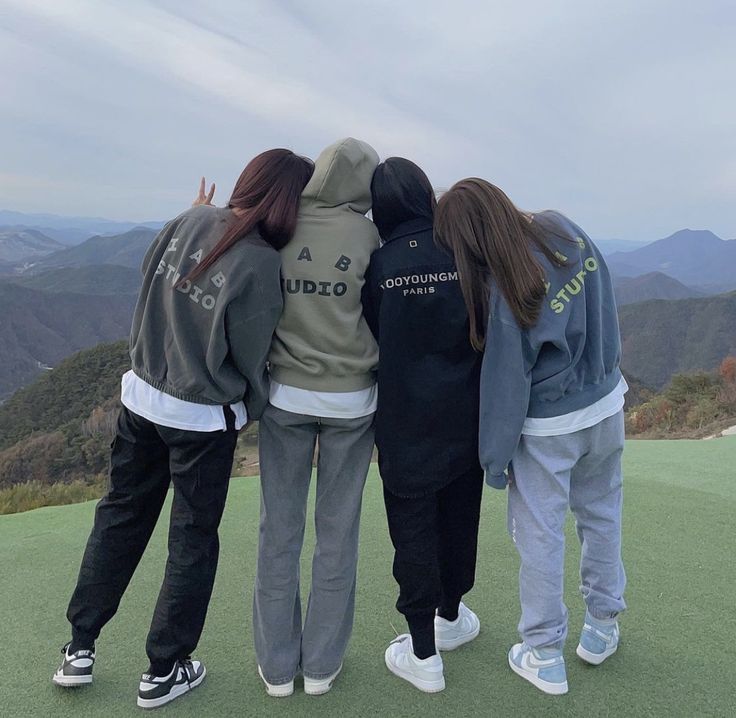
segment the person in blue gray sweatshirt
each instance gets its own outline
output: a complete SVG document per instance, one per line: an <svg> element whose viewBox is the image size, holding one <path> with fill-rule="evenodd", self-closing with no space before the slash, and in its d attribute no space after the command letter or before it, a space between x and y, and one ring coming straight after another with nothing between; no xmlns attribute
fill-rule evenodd
<svg viewBox="0 0 736 718"><path fill-rule="evenodd" d="M508 490L508 530L520 556L521 642L512 647L507 658L512 670L546 693L563 695L568 689L563 651L569 614L563 601L564 525L568 506L574 515L581 547L581 589L587 609L576 655L589 664L599 665L616 651L619 639L618 615L624 610L625 575L621 557L622 453L624 446L623 403L627 386L620 371L620 337L611 278L600 252L580 228L558 212L548 211L533 215L520 212L500 189L481 179L471 178L456 183L439 201L434 230L439 243L454 253L470 320L470 339L476 348L486 347L481 373L480 416L480 458L489 486Z"/></svg>
<svg viewBox="0 0 736 718"><path fill-rule="evenodd" d="M191 658L202 631L214 583L219 553L218 528L225 504L238 432L248 421L260 417L268 401L267 355L282 308L279 250L288 243L295 229L301 192L314 171L312 162L282 148L258 154L246 167L237 182L227 207L195 206L168 223L150 246L142 264L143 281L132 323L130 339L131 370L122 377L121 408L111 454L108 494L97 504L95 520L66 616L71 624L71 641L64 646L62 663L52 681L63 688L92 683L96 641L106 623L112 619L152 535L171 484L173 488L166 569L145 647L151 664L139 683L138 705L143 708L158 708L198 686L206 676L204 664Z"/></svg>

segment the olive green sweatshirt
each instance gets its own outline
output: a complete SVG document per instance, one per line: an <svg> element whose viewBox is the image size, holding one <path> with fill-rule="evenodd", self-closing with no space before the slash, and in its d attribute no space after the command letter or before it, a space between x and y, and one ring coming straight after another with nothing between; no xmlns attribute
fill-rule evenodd
<svg viewBox="0 0 736 718"><path fill-rule="evenodd" d="M303 192L296 232L288 246L281 251L284 309L275 334L270 354L271 376L277 382L306 390L330 392L346 392L364 389L374 384L378 355L377 344L362 314L361 293L370 256L379 245L379 236L374 224L364 215L371 207L370 182L379 160L376 151L364 142L349 138L339 141L325 149L316 160L314 174Z"/></svg>

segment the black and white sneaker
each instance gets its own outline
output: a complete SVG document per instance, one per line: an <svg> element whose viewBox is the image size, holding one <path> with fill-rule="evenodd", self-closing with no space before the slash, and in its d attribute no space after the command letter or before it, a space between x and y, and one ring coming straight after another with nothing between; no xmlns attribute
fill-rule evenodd
<svg viewBox="0 0 736 718"><path fill-rule="evenodd" d="M176 662L170 674L165 677L159 677L148 674L143 674L140 681L137 704L139 707L148 709L160 707L172 701L201 684L206 674L206 669L202 663L188 658Z"/></svg>
<svg viewBox="0 0 736 718"><path fill-rule="evenodd" d="M61 665L53 675L52 680L55 684L64 687L75 687L90 684L93 680L93 669L95 658L95 651L86 649L77 651L73 653L69 653L71 643L67 643L61 650L63 656L63 660Z"/></svg>

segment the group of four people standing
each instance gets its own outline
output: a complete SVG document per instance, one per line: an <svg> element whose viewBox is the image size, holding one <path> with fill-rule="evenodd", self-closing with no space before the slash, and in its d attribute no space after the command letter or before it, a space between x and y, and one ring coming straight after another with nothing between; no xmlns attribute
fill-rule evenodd
<svg viewBox="0 0 736 718"><path fill-rule="evenodd" d="M483 476L495 488L509 487L509 530L521 556L521 641L509 653L510 668L549 694L568 691L562 650L568 619L562 596L565 514L572 508L582 544L581 587L588 608L577 655L599 664L616 650L624 580L620 549L622 408L625 385L618 368L620 347L611 283L601 256L582 230L557 213L523 214L494 186L477 178L459 182L438 201L424 172L408 160L392 157L382 163L368 144L349 138L331 145L313 163L286 150L265 151L246 166L225 209L212 207L202 190L195 206L164 226L143 260L144 279L131 331L131 370L122 378L122 408L112 449L109 492L100 502L67 615L73 632L53 681L65 687L91 683L97 636L114 614L158 520L169 485L174 486L166 572L146 644L150 665L139 686L138 705L147 709L167 703L202 683L206 668L190 656L199 641L214 582L219 547L218 536L238 430L258 418L262 508L252 622L259 673L270 696L289 696L299 672L309 695L327 693L340 672L353 625L361 500L375 438L399 590L398 609L406 618L410 632L396 638L384 653L387 668L422 690L435 693L445 687L441 654L476 638L481 623L461 599L473 587ZM308 606L302 614L299 569L315 447L317 451L315 519L316 541Z"/></svg>

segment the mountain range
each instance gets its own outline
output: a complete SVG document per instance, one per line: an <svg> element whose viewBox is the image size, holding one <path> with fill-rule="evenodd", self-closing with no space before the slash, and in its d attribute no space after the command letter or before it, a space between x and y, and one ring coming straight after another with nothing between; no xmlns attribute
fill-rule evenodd
<svg viewBox="0 0 736 718"><path fill-rule="evenodd" d="M6 262L7 276L0 278L0 300L5 308L0 318L0 400L74 351L127 336L141 278L139 265L156 233L154 228L138 227L114 236L95 235L72 247L65 247L37 230L5 231L0 238L6 237L4 257L21 261ZM733 313L734 295L710 296L724 289L736 289L736 241L726 241L707 231L682 230L664 239L624 252L615 250L606 259L613 273L624 344L623 365L628 375L655 389L661 387L674 372L696 369L712 369L729 353L736 354L736 321Z"/></svg>
<svg viewBox="0 0 736 718"><path fill-rule="evenodd" d="M107 236L94 236L75 246L65 248L41 258L29 265L26 270L35 273L54 268L65 267L77 267L106 264L139 269L146 251L157 234L155 230L139 227L119 235Z"/></svg>
<svg viewBox="0 0 736 718"><path fill-rule="evenodd" d="M620 277L635 277L655 272L663 273L693 289L705 293L712 294L736 289L736 241L724 240L708 230L692 230L686 229L635 250L626 252L616 252L608 256L607 263L612 273Z"/></svg>
<svg viewBox="0 0 736 718"><path fill-rule="evenodd" d="M23 260L5 264L8 269L0 280L0 301L4 309L0 317L0 402L75 351L127 337L141 280L140 267L146 251L156 235L155 229L139 227L115 236L94 236L75 246L66 247L34 230L8 233L9 240L0 247L24 247L13 255L8 249L7 257Z"/></svg>
<svg viewBox="0 0 736 718"><path fill-rule="evenodd" d="M0 316L0 401L47 369L55 366L66 357L81 349L124 338L128 335L136 298L134 293L110 295L41 291L22 286L6 280L0 282L0 305L4 308Z"/></svg>
<svg viewBox="0 0 736 718"><path fill-rule="evenodd" d="M36 230L63 244L70 245L76 244L95 235L108 235L121 234L137 227L144 227L158 231L165 224L159 221L143 222L118 221L94 217L72 217L49 214L30 214L6 210L0 210L0 228L21 230L26 229Z"/></svg>

